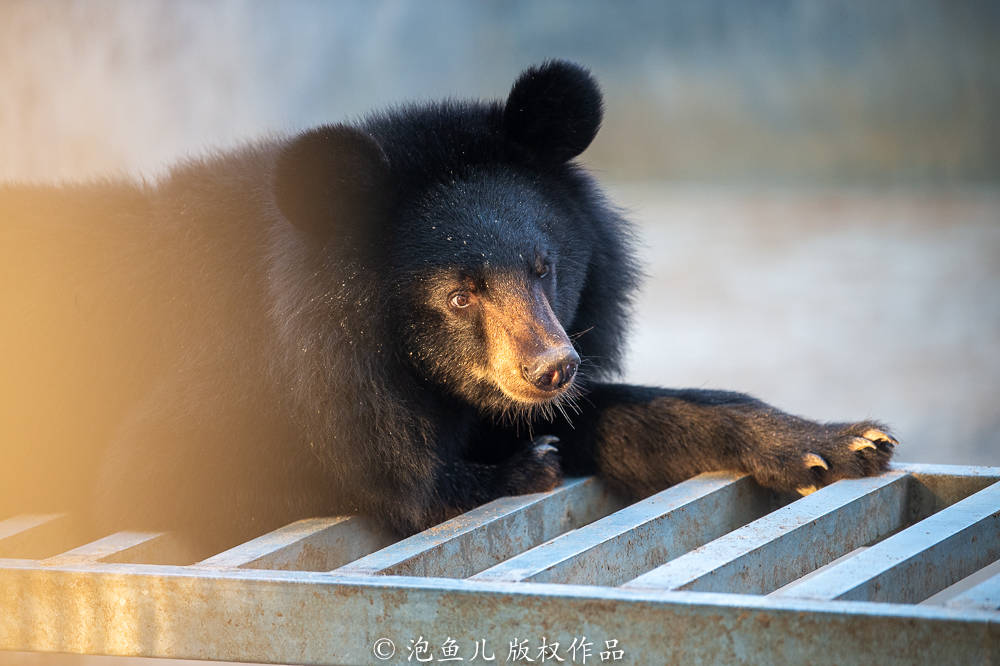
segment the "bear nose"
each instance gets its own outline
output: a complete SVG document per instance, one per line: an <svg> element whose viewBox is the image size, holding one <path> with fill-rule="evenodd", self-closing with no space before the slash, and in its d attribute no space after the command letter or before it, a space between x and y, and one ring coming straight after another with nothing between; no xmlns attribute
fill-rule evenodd
<svg viewBox="0 0 1000 666"><path fill-rule="evenodd" d="M527 381L542 391L555 391L567 385L573 378L579 365L580 359L574 348L559 348L546 353L536 358L533 364L522 364L522 374Z"/></svg>

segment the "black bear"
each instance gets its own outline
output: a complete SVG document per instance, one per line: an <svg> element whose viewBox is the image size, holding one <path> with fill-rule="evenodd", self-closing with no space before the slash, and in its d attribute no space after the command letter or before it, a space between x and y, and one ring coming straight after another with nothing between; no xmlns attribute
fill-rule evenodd
<svg viewBox="0 0 1000 666"><path fill-rule="evenodd" d="M500 496L552 489L564 474L598 474L636 497L710 469L745 470L766 487L804 493L839 479L884 471L896 442L878 422L822 424L786 414L745 394L707 390L676 390L607 383L620 369L630 301L639 284L629 225L574 160L592 141L602 120L602 96L590 73L572 63L552 61L522 72L505 100L402 106L351 125L331 125L181 164L156 183L117 180L74 186L9 186L0 191L4 371L2 484L7 512L35 503L59 508L87 506L105 527L173 528L219 544L306 516L358 511L375 517L403 535Z"/></svg>

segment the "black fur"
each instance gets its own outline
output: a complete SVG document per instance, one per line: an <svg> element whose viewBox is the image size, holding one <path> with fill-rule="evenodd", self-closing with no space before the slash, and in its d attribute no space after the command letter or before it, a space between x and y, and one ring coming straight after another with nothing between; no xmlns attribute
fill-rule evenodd
<svg viewBox="0 0 1000 666"><path fill-rule="evenodd" d="M653 389L606 383L620 370L629 307L638 279L629 226L572 159L589 145L601 122L601 95L587 71L557 60L522 73L506 101L406 106L371 116L357 125L329 126L180 165L157 185L117 182L68 187L10 186L0 191L5 310L15 323L1 334L13 371L6 374L2 437L13 461L0 470L6 512L46 503L61 510L86 497L103 527L177 528L212 547L309 515L361 511L406 534L501 495L551 489L563 473L599 473L634 495L644 495L706 469L745 469L765 485L788 491L885 469L893 441L877 423L822 425L782 413L746 395L710 391ZM523 382L522 366L569 345L583 358L575 378L559 391L543 395ZM557 434L559 453L531 444L532 437ZM806 465L808 452L821 456L829 469ZM866 434L873 445L858 448L856 439Z"/></svg>
<svg viewBox="0 0 1000 666"><path fill-rule="evenodd" d="M568 63L550 62L538 67L533 67L523 72L513 86L503 109L503 131L511 141L524 147L529 158L541 163L560 164L572 159L584 151L594 139L600 127L603 111L601 95L596 83L586 71L579 67Z"/></svg>

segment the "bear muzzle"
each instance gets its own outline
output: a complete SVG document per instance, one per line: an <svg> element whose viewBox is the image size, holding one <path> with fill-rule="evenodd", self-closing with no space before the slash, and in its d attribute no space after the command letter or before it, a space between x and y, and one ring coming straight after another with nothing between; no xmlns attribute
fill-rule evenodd
<svg viewBox="0 0 1000 666"><path fill-rule="evenodd" d="M520 402L535 403L553 400L570 388L577 373L581 360L551 307L543 290L539 286L511 281L500 298L488 299L484 304L491 373L493 379L503 392Z"/></svg>
<svg viewBox="0 0 1000 666"><path fill-rule="evenodd" d="M580 357L572 347L563 347L549 350L535 358L531 362L522 364L521 370L523 378L539 390L549 392L560 390L569 384L575 375L580 362Z"/></svg>

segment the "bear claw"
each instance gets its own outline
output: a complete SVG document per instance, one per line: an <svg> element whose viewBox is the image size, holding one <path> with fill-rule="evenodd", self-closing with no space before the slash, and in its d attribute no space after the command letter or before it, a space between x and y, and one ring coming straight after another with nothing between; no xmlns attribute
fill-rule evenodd
<svg viewBox="0 0 1000 666"><path fill-rule="evenodd" d="M558 450L554 447L548 444L539 444L534 446L533 451L536 455L541 456L550 452L557 452Z"/></svg>
<svg viewBox="0 0 1000 666"><path fill-rule="evenodd" d="M824 470L829 470L829 466L823 458L817 454L810 452L803 455L803 461L806 466L810 468L820 468Z"/></svg>
<svg viewBox="0 0 1000 666"><path fill-rule="evenodd" d="M889 435L877 429L872 428L872 429L867 430L863 433L862 437L873 442L885 443L893 447L898 446L898 441Z"/></svg>
<svg viewBox="0 0 1000 666"><path fill-rule="evenodd" d="M817 491L817 487L814 485L810 485L808 486L804 486L796 488L796 491L803 496L809 495Z"/></svg>
<svg viewBox="0 0 1000 666"><path fill-rule="evenodd" d="M876 447L872 440L860 437L853 438L849 444L849 448L853 451L858 452L869 448L875 450Z"/></svg>
<svg viewBox="0 0 1000 666"><path fill-rule="evenodd" d="M537 446L540 445L548 445L557 443L560 441L559 437L552 435L539 435L532 440L532 443Z"/></svg>
<svg viewBox="0 0 1000 666"><path fill-rule="evenodd" d="M538 455L542 455L549 452L557 452L558 450L553 444L557 443L560 441L558 437L551 435L541 435L532 439L533 451Z"/></svg>

